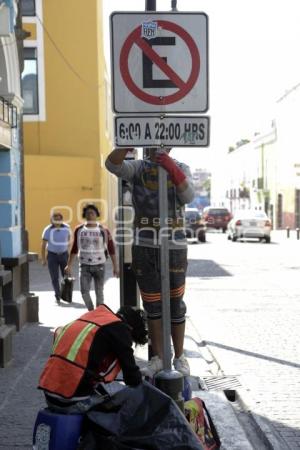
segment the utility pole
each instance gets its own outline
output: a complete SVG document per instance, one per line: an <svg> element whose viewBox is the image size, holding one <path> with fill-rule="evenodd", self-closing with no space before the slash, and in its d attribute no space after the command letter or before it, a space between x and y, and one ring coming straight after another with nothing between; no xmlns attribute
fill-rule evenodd
<svg viewBox="0 0 300 450"><path fill-rule="evenodd" d="M148 11L156 11L156 0L145 0L145 10Z"/></svg>
<svg viewBox="0 0 300 450"><path fill-rule="evenodd" d="M145 11L156 11L156 0L145 0ZM148 149L147 148L143 148L143 159L146 159L149 155ZM150 351L149 356L151 356L151 352Z"/></svg>
<svg viewBox="0 0 300 450"><path fill-rule="evenodd" d="M183 375L175 370L171 370L171 324L170 301L169 255L169 249L168 204L168 194L167 173L164 168L160 167L158 169L159 187L159 208L160 230L159 240L160 248L161 292L162 314L163 359L163 370L155 376L155 385L172 398L177 404L181 410L185 409L182 394L184 383ZM156 11L156 0L145 0L145 7L146 11ZM176 10L177 1L172 0L172 11ZM143 158L147 158L147 149L143 149ZM148 354L151 355L151 348Z"/></svg>
<svg viewBox="0 0 300 450"><path fill-rule="evenodd" d="M163 318L162 323L163 331L162 329L163 339L163 364L164 370L171 371L171 327L170 304L170 292L169 269L169 248L168 211L168 199L167 176L167 172L161 167L158 168L159 184L159 204L160 234L159 238L160 248L161 287L162 313ZM146 11L156 11L156 0L146 0L145 5ZM147 157L147 149L144 149L144 157Z"/></svg>

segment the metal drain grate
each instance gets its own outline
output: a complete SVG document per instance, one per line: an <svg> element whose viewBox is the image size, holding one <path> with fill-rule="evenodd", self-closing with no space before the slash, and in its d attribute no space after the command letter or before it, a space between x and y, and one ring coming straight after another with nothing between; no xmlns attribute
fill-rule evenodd
<svg viewBox="0 0 300 450"><path fill-rule="evenodd" d="M208 377L202 377L199 382L201 389L206 390L218 390L222 391L229 390L234 390L241 386L241 384L237 378L236 376L210 376Z"/></svg>

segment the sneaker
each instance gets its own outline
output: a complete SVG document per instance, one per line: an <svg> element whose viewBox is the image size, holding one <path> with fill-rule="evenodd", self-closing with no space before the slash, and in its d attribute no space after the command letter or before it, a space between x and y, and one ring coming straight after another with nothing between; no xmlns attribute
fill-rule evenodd
<svg viewBox="0 0 300 450"><path fill-rule="evenodd" d="M60 304L60 297L59 296L55 296L56 300L56 302L59 306Z"/></svg>
<svg viewBox="0 0 300 450"><path fill-rule="evenodd" d="M175 370L176 370L186 376L190 375L190 369L189 364L187 360L184 355L183 353L179 358L174 358L173 363Z"/></svg>
<svg viewBox="0 0 300 450"><path fill-rule="evenodd" d="M146 376L152 379L155 374L163 369L163 364L162 360L157 356L153 356L146 366L140 369L141 372L143 376Z"/></svg>

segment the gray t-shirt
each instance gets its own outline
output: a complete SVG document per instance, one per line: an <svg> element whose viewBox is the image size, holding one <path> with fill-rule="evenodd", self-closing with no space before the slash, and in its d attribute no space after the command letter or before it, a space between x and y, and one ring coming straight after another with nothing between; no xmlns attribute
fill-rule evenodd
<svg viewBox="0 0 300 450"><path fill-rule="evenodd" d="M120 165L115 165L108 159L106 162L106 167L110 172L132 184L132 190L133 204L135 212L135 241L136 245L156 246L157 234L161 228L159 222L158 178L158 165L150 160L126 160ZM185 246L184 219L184 205L190 202L194 197L194 188L190 170L188 166L184 164L174 160L178 167L185 173L188 186L183 192L179 192L168 176L168 216L170 220L169 224L172 234L172 238L170 241L170 247L178 248L180 242Z"/></svg>

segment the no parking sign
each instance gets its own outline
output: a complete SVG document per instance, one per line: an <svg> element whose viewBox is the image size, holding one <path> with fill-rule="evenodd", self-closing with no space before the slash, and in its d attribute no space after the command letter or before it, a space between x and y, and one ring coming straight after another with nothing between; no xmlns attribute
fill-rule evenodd
<svg viewBox="0 0 300 450"><path fill-rule="evenodd" d="M208 19L204 13L152 13L112 13L111 18L112 57L113 105L114 113L202 113L208 110L208 54L207 49Z"/></svg>

